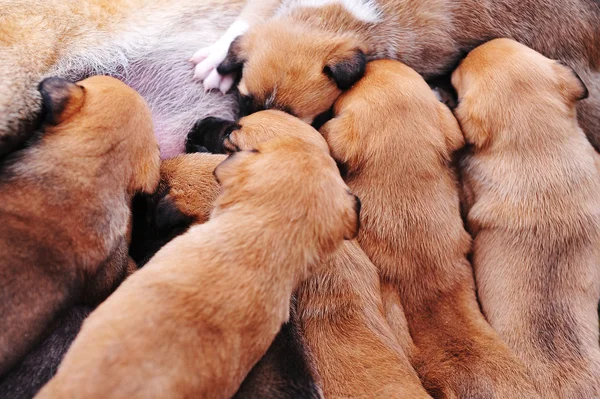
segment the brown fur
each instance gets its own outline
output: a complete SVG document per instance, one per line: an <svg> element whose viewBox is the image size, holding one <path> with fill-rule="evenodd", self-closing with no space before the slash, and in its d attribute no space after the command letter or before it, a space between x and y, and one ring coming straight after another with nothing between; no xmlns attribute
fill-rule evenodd
<svg viewBox="0 0 600 399"><path fill-rule="evenodd" d="M298 320L320 376L325 398L350 398L429 397L421 385L405 353L395 340L394 336L383 315L377 270L355 241L349 241L324 261L320 272L315 274L299 287L297 301ZM247 149L273 137L290 136L303 131L286 129L282 122L296 119L277 111L264 111L241 119L239 123L240 128L232 131L224 141L225 149ZM325 145L323 138L316 134L309 138Z"/></svg>
<svg viewBox="0 0 600 399"><path fill-rule="evenodd" d="M578 100L585 95L585 88L570 69L512 40L498 39L476 49L468 56L451 78L461 100L456 112L472 150L462 161L469 227L474 237L473 262L482 309L492 326L524 362L536 386L544 398L591 398L600 396L600 356L597 307L600 296L600 178L595 160L597 156L577 124L575 107Z"/></svg>
<svg viewBox="0 0 600 399"><path fill-rule="evenodd" d="M438 101L424 80L413 70L399 62L386 60L368 63L365 77L338 100L335 106L335 117L320 129L329 143L333 157L346 165L348 172L347 182L364 200L358 242L379 270L384 291L397 290L416 349L411 355L411 359L422 379L425 387L434 397L456 398L467 397L528 398L536 397L536 393L528 380L523 366L486 322L479 310L471 268L466 257L470 247L470 238L464 229L459 210L458 189L455 175L449 166L452 152L463 146L463 138L457 123L448 108ZM399 339L407 339L406 331L399 331ZM395 318L392 325L403 325ZM402 342L403 347L411 347L410 343Z"/></svg>
<svg viewBox="0 0 600 399"><path fill-rule="evenodd" d="M0 212L2 219L0 226L0 256L4 261L0 274L4 286L0 300L0 316L4 326L0 334L0 374L4 373L36 343L58 313L74 303L95 304L109 294L123 278L135 268L127 255L131 198L137 192L152 192L159 180L159 152L153 133L149 110L143 99L134 91L113 78L96 77L74 84L58 79L45 80L40 86L46 111L46 122L38 140L27 149L13 154L5 160L0 173Z"/></svg>
<svg viewBox="0 0 600 399"><path fill-rule="evenodd" d="M450 73L464 53L487 40L497 37L511 37L555 59L561 59L576 70L590 90L590 98L578 104L579 118L584 130L596 148L600 149L600 50L600 5L595 0L499 0L488 2L473 0L385 0L377 2L383 15L378 23L369 23L358 20L340 4L332 4L320 7L299 7L279 13L268 21L251 27L248 32L233 43L228 56L220 68L230 71L244 68L238 90L253 104L251 110L269 108L283 109L309 122L330 107L342 91L331 76L331 66L337 66L355 82L362 76L358 68L360 64L352 61L362 51L368 60L386 58L398 59L413 68L427 79Z"/></svg>
<svg viewBox="0 0 600 399"><path fill-rule="evenodd" d="M130 278L88 318L55 377L37 397L133 398L168 397L231 397L250 369L265 352L289 313L289 302L293 289L315 270L319 259L334 251L345 237L353 238L357 232L356 198L350 194L326 148L294 136L264 142L251 151L237 152L218 166L214 173L224 190L217 200L209 222L194 227L162 248L146 266ZM311 135L310 126L289 124L288 129L302 129Z"/></svg>
<svg viewBox="0 0 600 399"><path fill-rule="evenodd" d="M161 165L161 180L158 190L133 211L137 221L131 252L141 265L145 264L160 248L175 237L184 233L193 225L205 223L209 218L215 199L221 192L221 187L217 182L213 173L217 165L225 159L224 155L201 153L191 153L163 161ZM311 356L298 326L298 319L293 305L290 309L290 320L282 328L265 354L252 369L244 380L234 398L254 398L259 397L267 399L304 398L316 398L321 397Z"/></svg>

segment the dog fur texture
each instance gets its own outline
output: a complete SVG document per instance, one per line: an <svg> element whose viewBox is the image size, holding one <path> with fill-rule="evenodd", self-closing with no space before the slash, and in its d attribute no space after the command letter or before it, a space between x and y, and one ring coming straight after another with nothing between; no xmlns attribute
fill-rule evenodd
<svg viewBox="0 0 600 399"><path fill-rule="evenodd" d="M324 396L328 398L351 398L429 397L420 382L405 353L396 340L384 317L377 270L355 241L347 241L332 255L322 261L323 267L298 288L297 299L298 321L320 377ZM242 118L239 122L204 120L189 137L189 146L204 148L211 151L232 151L254 148L258 143L277 137L288 136L304 132L286 129L285 122L296 118L278 111L263 112Z"/></svg>
<svg viewBox="0 0 600 399"><path fill-rule="evenodd" d="M236 109L234 96L207 92L193 80L193 64L187 60L200 45L213 43L232 22L242 6L238 0L194 0L190 1L144 0L87 0L81 1L43 0L3 0L0 5L0 118L0 156L20 147L31 134L42 101L35 87L45 76L58 76L77 81L93 75L109 75L119 78L139 92L149 104L162 157L167 158L183 153L185 136L199 117L216 116L234 118Z"/></svg>
<svg viewBox="0 0 600 399"><path fill-rule="evenodd" d="M21 359L42 336L58 313L77 303L95 304L104 299L135 266L127 254L130 232L130 200L138 192L153 192L159 181L159 154L147 105L137 93L119 81L108 77L94 77L75 84L56 78L47 79L39 85L44 105L44 123L34 142L26 149L14 153L4 160L0 174L0 212L2 219L0 226L0 255L4 261L0 274L4 286L0 300L0 316L5 326L0 334L0 376L6 372Z"/></svg>
<svg viewBox="0 0 600 399"><path fill-rule="evenodd" d="M549 57L562 60L577 72L589 89L590 97L578 104L579 121L595 148L600 150L600 4L594 0L543 1L539 0L503 0L488 2L473 0L385 0L381 1L365 0L318 1L310 0L282 0L279 8L271 6L272 0L249 0L236 23L247 20L248 29L232 42L227 55L216 70L223 74L239 73L241 78L238 88L242 95L241 106L247 108L246 112L269 108L282 109L310 122L319 114L328 110L339 95L361 78L366 61L384 58L398 59L429 79L449 74L463 55L478 45L496 37L510 37L531 47ZM257 17L245 17L264 9L261 23L254 23ZM204 62L215 63L212 55L196 67L205 70Z"/></svg>
<svg viewBox="0 0 600 399"><path fill-rule="evenodd" d="M223 188L207 223L195 226L163 247L144 268L132 276L88 318L54 378L43 388L38 397L139 398L160 397L231 397L251 368L264 354L282 325L289 318L289 305L292 291L318 267L318 260L336 250L344 239L355 237L358 227L357 198L351 194L341 178L325 142L288 137L264 142L251 151L236 152L218 166L214 173ZM310 136L315 130L299 121L286 128L303 130Z"/></svg>
<svg viewBox="0 0 600 399"><path fill-rule="evenodd" d="M400 329L398 338L404 348L415 348L408 353L429 394L437 398L487 397L502 398L533 398L537 395L526 374L524 366L486 322L477 303L472 269L467 259L471 241L461 219L457 179L450 165L452 153L463 146L464 140L457 122L448 108L438 100L422 77L409 67L397 61L384 60L369 63L364 78L337 100L334 109L335 117L324 125L321 131L329 144L334 158L345 165L347 172L346 183L362 198L361 227L358 238L361 247L379 269L384 300L394 300L394 304L383 304L386 310L403 307L412 342L406 342L407 332ZM391 314L390 325L403 326L397 314Z"/></svg>
<svg viewBox="0 0 600 399"><path fill-rule="evenodd" d="M190 153L161 162L161 180L158 190L151 196L144 195L137 198L133 209L134 219L130 254L140 266L144 265L157 251L174 238L186 232L192 225L205 223L209 218L215 200L221 192L221 188L216 181L213 172L217 165L225 159L225 155ZM260 397L267 399L321 398L318 380L309 351L300 332L295 314L295 305L290 307L290 321L284 324L266 353L252 369L244 380L234 398L239 399Z"/></svg>
<svg viewBox="0 0 600 399"><path fill-rule="evenodd" d="M512 40L496 39L474 50L451 77L460 99L456 113L471 149L461 162L466 204L468 226L474 238L473 262L481 306L489 322L526 365L534 383L544 398L585 398L600 397L600 356L597 307L600 296L600 181L598 157L577 123L576 104L588 94L585 86L571 69Z"/></svg>

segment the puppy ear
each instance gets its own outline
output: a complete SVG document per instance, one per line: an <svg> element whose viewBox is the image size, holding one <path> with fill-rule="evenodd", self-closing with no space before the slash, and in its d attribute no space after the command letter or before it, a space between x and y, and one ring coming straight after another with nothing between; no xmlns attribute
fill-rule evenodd
<svg viewBox="0 0 600 399"><path fill-rule="evenodd" d="M42 112L44 116L43 122L52 125L56 125L67 119L78 111L81 107L83 103L85 92L83 87L70 82L65 79L57 77L51 77L43 80L38 86L42 99Z"/></svg>
<svg viewBox="0 0 600 399"><path fill-rule="evenodd" d="M350 211L345 225L344 240L350 240L356 238L357 235L360 228L360 221L361 203L360 198L348 191L348 193L351 198L352 206L351 204Z"/></svg>
<svg viewBox="0 0 600 399"><path fill-rule="evenodd" d="M589 94L587 87L573 68L561 61L557 61L557 66L559 77L559 82L560 90L564 93L565 97L573 101L579 101L588 98Z"/></svg>
<svg viewBox="0 0 600 399"><path fill-rule="evenodd" d="M230 45L226 58L221 62L217 68L217 72L222 75L227 75L233 73L237 73L241 72L244 63L246 59L243 55L242 48L242 44L243 36L238 36Z"/></svg>
<svg viewBox="0 0 600 399"><path fill-rule="evenodd" d="M353 47L345 43L335 50L322 71L333 80L340 90L346 90L350 88L364 76L367 62L365 54L360 48Z"/></svg>

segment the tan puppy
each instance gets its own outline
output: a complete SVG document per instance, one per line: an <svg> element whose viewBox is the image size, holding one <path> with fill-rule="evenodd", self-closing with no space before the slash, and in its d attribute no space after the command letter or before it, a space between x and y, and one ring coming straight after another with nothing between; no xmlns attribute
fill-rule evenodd
<svg viewBox="0 0 600 399"><path fill-rule="evenodd" d="M218 65L217 71L223 74L242 72L238 88L243 97L241 104L247 113L266 108L283 109L310 123L317 115L328 110L339 95L361 78L367 60L390 58L402 61L428 79L451 73L464 53L494 37L511 37L550 57L563 60L576 70L590 89L590 98L579 105L579 117L585 132L593 139L593 144L600 150L600 29L600 4L594 0L526 0L496 0L489 2L470 0L249 0L236 21L218 42L197 54L196 76L204 80L205 87L223 87L215 83L216 71L207 73ZM232 43L227 56L224 49Z"/></svg>
<svg viewBox="0 0 600 399"><path fill-rule="evenodd" d="M354 398L429 397L423 388L402 347L400 347L384 317L377 270L355 241L344 242L340 249L323 261L324 267L299 287L297 297L298 320L320 376L325 398L350 397ZM263 111L241 119L238 123L231 122L218 129L213 125L213 136L221 137L224 149L230 151L252 148L261 142L276 136L289 136L305 132L298 129L293 130L285 129L284 123L303 124L298 119L278 111ZM189 138L201 139L203 144L215 145L218 140L204 132ZM309 138L323 143L323 138L316 133Z"/></svg>
<svg viewBox="0 0 600 399"><path fill-rule="evenodd" d="M465 59L451 78L461 100L456 112L472 150L462 161L469 227L474 237L473 261L481 306L491 325L526 364L536 386L544 398L600 398L600 356L597 307L600 296L600 174L595 163L596 154L578 126L575 108L578 100L586 96L586 88L571 69L511 40L498 38L476 49Z"/></svg>
<svg viewBox="0 0 600 399"><path fill-rule="evenodd" d="M134 209L134 224L132 245L129 252L139 265L144 265L160 248L175 237L184 233L193 225L205 223L209 218L215 200L222 190L213 173L217 165L225 159L225 155L213 154L190 153L163 161L161 165L161 181L156 194L136 198ZM296 398L321 398L312 359L299 329L294 305L290 309L290 321L284 324L266 353L248 374L234 398L271 398L275 399Z"/></svg>
<svg viewBox="0 0 600 399"><path fill-rule="evenodd" d="M75 84L56 78L44 80L39 86L45 109L45 122L38 138L27 149L14 153L4 161L0 174L0 256L3 260L0 275L3 285L0 296L0 316L3 326L0 332L0 375L4 373L38 341L58 313L75 303L95 304L105 298L135 266L127 256L131 199L136 192L153 192L159 180L159 154L147 105L135 91L113 78L94 77Z"/></svg>
<svg viewBox="0 0 600 399"><path fill-rule="evenodd" d="M334 251L345 238L354 238L358 227L357 198L351 194L341 178L324 141L320 144L294 137L287 137L262 143L252 150L236 153L219 165L214 172L224 191L217 200L209 222L195 226L163 247L145 267L130 278L88 318L54 379L40 392L39 397L133 398L200 397L231 397L250 369L265 352L289 314L289 302L293 289L310 275L320 258ZM303 129L310 133L311 127L290 125L286 129Z"/></svg>
<svg viewBox="0 0 600 399"><path fill-rule="evenodd" d="M368 63L365 77L337 101L334 110L336 117L323 126L322 131L330 146L334 158L347 166L347 184L363 196L362 225L358 240L364 251L379 269L384 299L390 300L390 291L396 291L404 308L409 329L416 349L412 354L412 361L426 388L434 397L457 398L473 397L530 398L537 396L527 377L523 366L486 322L478 307L471 267L466 257L470 247L470 238L464 229L459 210L458 188L455 175L449 166L452 152L463 146L463 137L456 121L448 108L438 101L423 79L413 70L399 62L386 60ZM400 330L399 339L404 347L409 347L404 332ZM390 324L398 326L398 318L394 314Z"/></svg>

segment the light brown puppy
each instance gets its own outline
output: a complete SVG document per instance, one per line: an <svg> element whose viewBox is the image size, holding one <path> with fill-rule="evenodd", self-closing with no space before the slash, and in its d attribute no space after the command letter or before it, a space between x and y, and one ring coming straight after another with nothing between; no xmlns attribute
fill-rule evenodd
<svg viewBox="0 0 600 399"><path fill-rule="evenodd" d="M152 196L138 197L134 203L134 224L132 245L130 249L131 256L141 265L145 264L161 247L174 238L186 232L192 225L205 223L209 218L215 200L222 190L213 173L217 165L227 157L221 154L190 153L161 162L161 180L158 190ZM252 369L244 380L234 398L260 398L270 399L321 398L320 391L310 354L299 329L294 306L290 306L290 320L284 324L266 353Z"/></svg>
<svg viewBox="0 0 600 399"><path fill-rule="evenodd" d="M365 77L337 101L334 109L335 117L320 129L329 144L334 158L347 166L347 185L363 196L362 226L357 241L379 270L385 300L394 299L392 292L398 293L416 349L411 355L412 361L426 388L434 397L451 398L480 397L509 398L534 398L537 394L528 381L524 367L486 322L478 307L472 271L467 256L471 242L460 216L457 180L450 164L452 152L462 147L464 140L458 125L449 109L439 102L421 76L405 65L393 60L369 62ZM390 324L399 325L397 316L393 316ZM399 340L406 340L404 332L400 331ZM389 311L399 304L386 305ZM411 343L403 342L403 347L410 347Z"/></svg>
<svg viewBox="0 0 600 399"><path fill-rule="evenodd" d="M299 287L297 295L298 320L320 376L325 398L384 398L397 397L424 398L429 397L422 386L403 349L396 340L384 317L377 269L360 248L356 241L347 241L333 254L322 261L323 267ZM278 111L262 111L244 118L232 127L223 141L223 147L231 151L251 148L261 142L276 136L291 136L305 131L284 129L283 122L302 124L298 119ZM324 143L323 138L315 131L311 139ZM265 126L278 127L266 129Z"/></svg>
<svg viewBox="0 0 600 399"><path fill-rule="evenodd" d="M340 94L352 86L363 74L366 61L377 59L396 59L405 63L428 79L451 73L464 54L485 41L499 37L511 37L553 58L563 60L576 70L590 89L590 97L579 104L579 118L586 133L600 151L600 26L600 2L593 0L496 0L489 2L471 0L281 0L279 7L273 6L274 0L249 0L240 16L228 31L238 25L237 34L243 34L231 44L228 55L216 70L222 73L242 73L238 88L243 97L241 105L248 112L269 108L285 110L310 123L317 115L328 110ZM232 41L236 36L225 35L211 51L211 55L197 66L196 74L207 63L214 63L214 55L219 56L225 39ZM256 11L262 11L262 24L257 22ZM206 87L211 87L211 77L204 79ZM243 19L247 22L244 30L238 29Z"/></svg>
<svg viewBox="0 0 600 399"><path fill-rule="evenodd" d="M324 142L319 144L293 136L260 143L254 150L235 153L217 167L215 174L224 191L217 199L209 222L195 226L163 247L145 267L130 278L88 318L55 377L39 394L40 398L75 397L100 398L231 397L251 368L265 352L288 315L291 291L314 271L320 258L334 251L345 238L354 238L358 227L357 198L348 191ZM287 129L313 130L309 126L287 125Z"/></svg>
<svg viewBox="0 0 600 399"><path fill-rule="evenodd" d="M3 327L0 332L0 375L4 373L40 339L57 314L71 305L83 302L94 305L106 297L135 266L128 257L130 202L136 192L153 192L159 180L159 151L153 132L149 109L144 101L135 91L113 78L94 77L75 84L56 78L44 80L39 86L45 109L45 121L39 136L28 148L13 154L4 161L0 172L0 257L3 261L0 267L0 279L3 283L0 298L0 317Z"/></svg>
<svg viewBox="0 0 600 399"><path fill-rule="evenodd" d="M474 238L473 262L481 306L491 325L526 364L536 386L544 398L600 398L600 356L597 307L600 296L600 176L595 160L597 155L577 124L575 108L578 100L586 96L586 88L571 69L511 40L497 39L477 48L465 59L452 78L460 99L456 114L472 149L462 161L468 223Z"/></svg>

